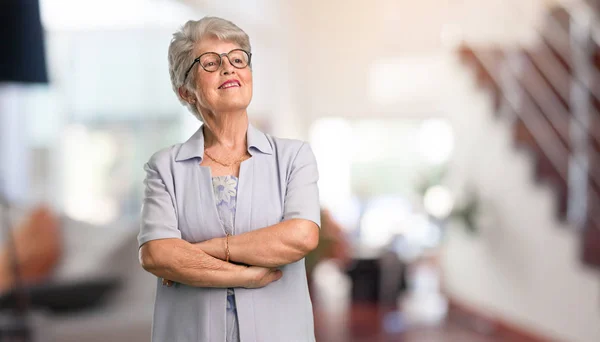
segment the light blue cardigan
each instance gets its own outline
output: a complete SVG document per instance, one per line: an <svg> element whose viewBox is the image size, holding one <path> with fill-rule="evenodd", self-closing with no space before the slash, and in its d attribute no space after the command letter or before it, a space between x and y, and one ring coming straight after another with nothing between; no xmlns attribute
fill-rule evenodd
<svg viewBox="0 0 600 342"><path fill-rule="evenodd" d="M314 155L309 145L301 141L270 137L249 124L247 134L248 151L253 156L242 163L240 168L235 229L237 234L269 226L285 220L297 218L310 220L320 225L320 210L317 184L318 172ZM210 168L199 165L203 158L204 137L202 127L187 141L162 150L154 154L144 168L146 172L145 190L138 241L140 246L151 240L167 238L180 238L193 243L224 236L213 197ZM314 341L313 313L309 295L303 259L282 267L283 278L260 289L235 288L241 342L299 342ZM225 342L225 317L226 289L190 287L182 284L171 287L163 286L158 278L152 332L153 342Z"/></svg>

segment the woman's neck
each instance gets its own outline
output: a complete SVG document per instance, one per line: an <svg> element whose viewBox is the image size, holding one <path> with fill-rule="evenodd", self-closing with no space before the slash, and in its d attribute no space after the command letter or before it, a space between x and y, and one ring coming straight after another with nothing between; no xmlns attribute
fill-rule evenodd
<svg viewBox="0 0 600 342"><path fill-rule="evenodd" d="M248 125L248 119L245 113L242 115L238 114L236 115L222 114L205 118L204 128L205 142L205 148L224 148L231 151L244 151L247 149L246 142L246 137Z"/></svg>

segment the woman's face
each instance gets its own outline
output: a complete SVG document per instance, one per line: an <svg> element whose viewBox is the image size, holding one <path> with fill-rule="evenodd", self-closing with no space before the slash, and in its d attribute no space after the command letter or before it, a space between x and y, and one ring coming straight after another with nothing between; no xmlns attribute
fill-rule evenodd
<svg viewBox="0 0 600 342"><path fill-rule="evenodd" d="M228 58L223 55L221 65L217 71L211 72L207 72L199 65L194 66L193 72L196 72L196 83L194 92L200 111L204 115L208 115L223 112L246 110L251 100L253 87L252 76L251 70L249 66L239 69L232 66ZM228 41L222 41L215 37L204 38L199 45L197 45L194 51L194 56L199 56L206 52L215 52L219 54L227 53L232 50L241 48L236 44Z"/></svg>

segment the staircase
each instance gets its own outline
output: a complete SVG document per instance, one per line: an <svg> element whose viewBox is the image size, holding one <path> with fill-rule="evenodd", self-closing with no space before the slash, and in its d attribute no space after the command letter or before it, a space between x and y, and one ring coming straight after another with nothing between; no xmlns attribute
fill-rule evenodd
<svg viewBox="0 0 600 342"><path fill-rule="evenodd" d="M515 148L526 150L530 153L535 164L535 179L542 184L547 184L554 189L558 200L556 211L557 218L574 226L581 237L581 259L587 266L600 267L600 47L599 43L600 15L596 2L591 1L569 9L555 6L548 11L543 27L535 30L537 38L535 44L528 46L495 46L475 47L464 44L458 50L461 60L476 71L478 85L493 96L496 116L511 123Z"/></svg>

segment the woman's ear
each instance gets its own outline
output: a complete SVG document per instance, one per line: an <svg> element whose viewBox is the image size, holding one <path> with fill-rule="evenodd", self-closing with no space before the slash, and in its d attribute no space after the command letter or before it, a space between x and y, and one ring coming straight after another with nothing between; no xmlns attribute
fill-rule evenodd
<svg viewBox="0 0 600 342"><path fill-rule="evenodd" d="M178 89L179 96L188 103L193 104L197 101L196 100L193 94L184 86L180 86Z"/></svg>

